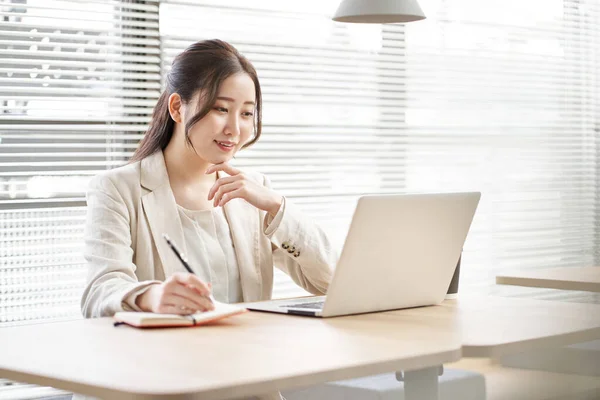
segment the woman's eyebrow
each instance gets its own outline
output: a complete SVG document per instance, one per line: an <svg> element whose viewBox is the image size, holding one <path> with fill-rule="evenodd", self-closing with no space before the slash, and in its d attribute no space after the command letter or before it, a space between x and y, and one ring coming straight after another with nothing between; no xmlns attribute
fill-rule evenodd
<svg viewBox="0 0 600 400"><path fill-rule="evenodd" d="M235 102L235 100L234 99L229 97L220 96L216 98L219 100L222 100L231 102ZM243 103L246 104L255 105L255 102L253 101L247 101Z"/></svg>

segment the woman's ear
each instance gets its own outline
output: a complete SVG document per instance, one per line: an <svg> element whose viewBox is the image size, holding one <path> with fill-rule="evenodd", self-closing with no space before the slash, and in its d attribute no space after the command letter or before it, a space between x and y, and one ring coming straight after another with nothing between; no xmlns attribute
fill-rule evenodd
<svg viewBox="0 0 600 400"><path fill-rule="evenodd" d="M169 96L168 101L168 107L170 115L173 120L178 123L182 123L182 103L180 95L176 93L174 93Z"/></svg>

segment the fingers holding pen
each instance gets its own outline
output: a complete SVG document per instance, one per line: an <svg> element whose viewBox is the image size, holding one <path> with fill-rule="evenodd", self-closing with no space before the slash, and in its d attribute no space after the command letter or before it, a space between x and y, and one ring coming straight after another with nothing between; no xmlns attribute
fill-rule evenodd
<svg viewBox="0 0 600 400"><path fill-rule="evenodd" d="M200 294L194 287L176 282L177 283L168 288L170 295L177 297L176 302L188 308L200 311L210 311L214 309L214 305L208 296Z"/></svg>
<svg viewBox="0 0 600 400"><path fill-rule="evenodd" d="M174 281L175 281L183 285L189 286L195 290L203 296L210 297L212 292L210 284L208 284L203 281L197 276L193 274L187 273L175 273L172 277Z"/></svg>
<svg viewBox="0 0 600 400"><path fill-rule="evenodd" d="M201 280L195 275L184 273L176 273L165 281L159 284L152 285L143 293L139 297L136 302L142 310L159 313L172 313L184 315L198 312L214 310L214 304L211 298L211 286Z"/></svg>

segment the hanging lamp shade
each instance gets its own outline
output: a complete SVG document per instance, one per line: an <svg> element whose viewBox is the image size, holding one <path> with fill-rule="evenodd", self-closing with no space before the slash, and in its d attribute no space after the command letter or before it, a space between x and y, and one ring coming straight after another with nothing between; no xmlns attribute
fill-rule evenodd
<svg viewBox="0 0 600 400"><path fill-rule="evenodd" d="M425 19L425 15L416 0L343 0L339 6L333 18L334 21L356 23L405 23Z"/></svg>

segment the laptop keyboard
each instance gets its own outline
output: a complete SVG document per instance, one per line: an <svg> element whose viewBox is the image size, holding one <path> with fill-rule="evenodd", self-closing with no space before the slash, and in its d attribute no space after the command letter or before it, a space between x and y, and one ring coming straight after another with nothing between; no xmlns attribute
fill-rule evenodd
<svg viewBox="0 0 600 400"><path fill-rule="evenodd" d="M282 305L281 307L288 308L310 309L322 309L324 304L324 301L319 301L317 302L303 303Z"/></svg>

